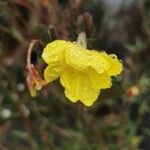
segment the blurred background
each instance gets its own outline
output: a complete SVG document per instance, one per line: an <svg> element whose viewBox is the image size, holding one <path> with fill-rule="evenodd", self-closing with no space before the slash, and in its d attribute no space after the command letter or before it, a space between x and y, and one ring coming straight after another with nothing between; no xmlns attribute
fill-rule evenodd
<svg viewBox="0 0 150 150"><path fill-rule="evenodd" d="M0 0L0 150L88 150L150 150L150 60L150 0L53 0ZM89 49L105 50L108 53L114 53L122 60L124 67L122 75L113 79L113 85L111 89L103 90L99 98L92 107L87 108L79 102L75 104L72 103L64 97L63 89L58 80L52 83L42 89L35 98L31 97L26 85L26 60L28 47L32 39L37 39L46 44L56 39L62 39L75 41L78 35L81 31L85 31L87 36L88 46ZM32 61L37 67L39 72L43 72L45 64L42 62L41 55L43 47L37 44L34 48L32 55Z"/></svg>

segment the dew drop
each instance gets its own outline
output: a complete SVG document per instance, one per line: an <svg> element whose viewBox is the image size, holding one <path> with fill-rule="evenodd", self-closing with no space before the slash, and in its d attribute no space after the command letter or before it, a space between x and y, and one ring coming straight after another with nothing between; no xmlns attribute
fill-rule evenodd
<svg viewBox="0 0 150 150"><path fill-rule="evenodd" d="M122 60L119 59L119 62L122 63Z"/></svg>
<svg viewBox="0 0 150 150"><path fill-rule="evenodd" d="M110 54L110 55L113 59L117 59L117 56L114 54Z"/></svg>

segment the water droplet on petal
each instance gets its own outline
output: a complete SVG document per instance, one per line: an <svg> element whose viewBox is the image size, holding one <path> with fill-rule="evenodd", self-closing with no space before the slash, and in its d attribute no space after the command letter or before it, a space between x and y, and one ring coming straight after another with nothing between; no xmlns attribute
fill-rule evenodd
<svg viewBox="0 0 150 150"><path fill-rule="evenodd" d="M122 63L122 60L119 59L119 62Z"/></svg>
<svg viewBox="0 0 150 150"><path fill-rule="evenodd" d="M110 54L109 57L110 55L113 59L117 59L117 56L115 54Z"/></svg>

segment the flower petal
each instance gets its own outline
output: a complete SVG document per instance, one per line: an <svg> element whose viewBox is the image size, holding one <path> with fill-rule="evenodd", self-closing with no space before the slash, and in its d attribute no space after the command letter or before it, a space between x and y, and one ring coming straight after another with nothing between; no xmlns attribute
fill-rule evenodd
<svg viewBox="0 0 150 150"><path fill-rule="evenodd" d="M66 48L71 42L69 42L61 40L56 40L48 44L47 45L44 49L42 56L42 57L47 64L51 64L49 63L54 62L59 61L64 59L64 52Z"/></svg>
<svg viewBox="0 0 150 150"><path fill-rule="evenodd" d="M56 62L52 63L49 65L47 67L44 71L44 77L47 82L50 82L58 78L63 71L65 67L66 66L64 66L59 62Z"/></svg>
<svg viewBox="0 0 150 150"><path fill-rule="evenodd" d="M118 75L122 72L123 68L123 67L122 63L118 60L116 55L112 54L110 56L109 54L111 65L111 67L107 70L109 71L107 71L109 75L114 76Z"/></svg>
<svg viewBox="0 0 150 150"><path fill-rule="evenodd" d="M89 65L91 57L90 53L86 50L80 45L79 44L75 44L72 46L67 48L65 52L65 58L67 65L68 65L78 70L83 70L89 66L90 64Z"/></svg>
<svg viewBox="0 0 150 150"><path fill-rule="evenodd" d="M73 102L75 102L79 100L87 106L91 106L96 100L99 94L100 90L98 89L93 89L91 85L91 83L87 74L83 72L73 69L68 67L61 76L60 79L61 84L65 87L65 93L66 97L72 101Z"/></svg>
<svg viewBox="0 0 150 150"><path fill-rule="evenodd" d="M94 69L90 67L89 69L88 67L87 73L89 77L93 88L96 89L103 89L110 88L112 84L111 81L111 77L106 73L108 72L101 73L97 73Z"/></svg>
<svg viewBox="0 0 150 150"><path fill-rule="evenodd" d="M65 59L67 64L72 67L78 70L80 70L82 71L91 66L93 68L99 73L102 73L109 69L111 65L109 58L109 57L106 53L102 52L98 52L94 50L87 50L82 47L81 46L76 44L75 46L69 47L66 49L65 54Z"/></svg>
<svg viewBox="0 0 150 150"><path fill-rule="evenodd" d="M112 54L108 55L108 54L104 52L102 52L94 51L93 49L92 53L93 51L93 58L96 58L94 59L95 60L91 59L92 63L91 63L93 68L95 68L95 70L99 73L103 73L101 72L107 71L108 75L112 76L116 76L116 75L120 74L123 69L122 63L118 60L116 55Z"/></svg>
<svg viewBox="0 0 150 150"><path fill-rule="evenodd" d="M104 52L100 52L93 50L92 49L91 54L92 56L90 60L91 67L95 69L98 73L104 73L107 69L108 71L108 67L109 69L111 65L109 59L108 60L108 55Z"/></svg>

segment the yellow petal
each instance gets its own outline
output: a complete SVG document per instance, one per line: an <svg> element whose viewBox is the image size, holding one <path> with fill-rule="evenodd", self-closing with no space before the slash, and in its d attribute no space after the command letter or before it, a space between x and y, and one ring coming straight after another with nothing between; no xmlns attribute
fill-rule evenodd
<svg viewBox="0 0 150 150"><path fill-rule="evenodd" d="M79 100L87 106L91 106L96 100L99 94L100 90L98 89L94 89L92 88L91 83L87 74L83 72L73 69L68 67L61 76L60 79L61 84L65 87L65 94L68 99L69 99L73 102L75 102Z"/></svg>
<svg viewBox="0 0 150 150"><path fill-rule="evenodd" d="M122 63L118 60L116 55L112 54L110 56L109 54L111 66L108 70L109 71L107 71L109 75L114 76L118 75L122 72L123 68L123 67Z"/></svg>
<svg viewBox="0 0 150 150"><path fill-rule="evenodd" d="M54 62L59 61L64 59L64 52L66 48L71 42L69 42L61 40L56 40L48 44L47 45L44 49L43 52L42 57L44 61L48 64L51 64L49 63Z"/></svg>
<svg viewBox="0 0 150 150"><path fill-rule="evenodd" d="M50 82L58 78L63 71L65 67L64 65L63 65L59 62L56 62L52 63L49 65L47 67L44 71L44 77L47 82Z"/></svg>
<svg viewBox="0 0 150 150"><path fill-rule="evenodd" d="M85 50L82 46L78 44L76 44L72 45L73 46L67 48L65 52L65 58L67 65L68 65L74 68L75 69L79 70L83 70L89 66L90 64L91 55L90 55L89 51Z"/></svg>
<svg viewBox="0 0 150 150"><path fill-rule="evenodd" d="M111 81L111 77L106 73L108 72L101 73L97 73L94 69L90 67L89 69L88 67L87 73L90 79L92 87L95 89L103 89L110 88L112 84Z"/></svg>
<svg viewBox="0 0 150 150"><path fill-rule="evenodd" d="M100 52L96 51L93 50L92 52L94 53L92 54L94 59L92 59L92 65L98 73L101 73L107 71L108 75L113 76L119 75L122 72L123 68L122 63L118 60L116 55L112 54L108 55L108 54L104 52Z"/></svg>
<svg viewBox="0 0 150 150"><path fill-rule="evenodd" d="M91 67L95 69L98 73L102 73L106 71L111 66L110 61L108 57L109 57L106 53L102 52L98 52L93 50L87 50L82 47L81 46L76 44L75 46L68 47L65 52L65 58L67 65L68 65L78 70L80 70L82 71L89 67Z"/></svg>
<svg viewBox="0 0 150 150"><path fill-rule="evenodd" d="M100 52L93 50L91 52L92 57L91 57L90 61L92 68L93 68L99 73L104 73L107 69L108 71L108 67L109 69L111 65L109 59L108 60L108 55L104 52Z"/></svg>

